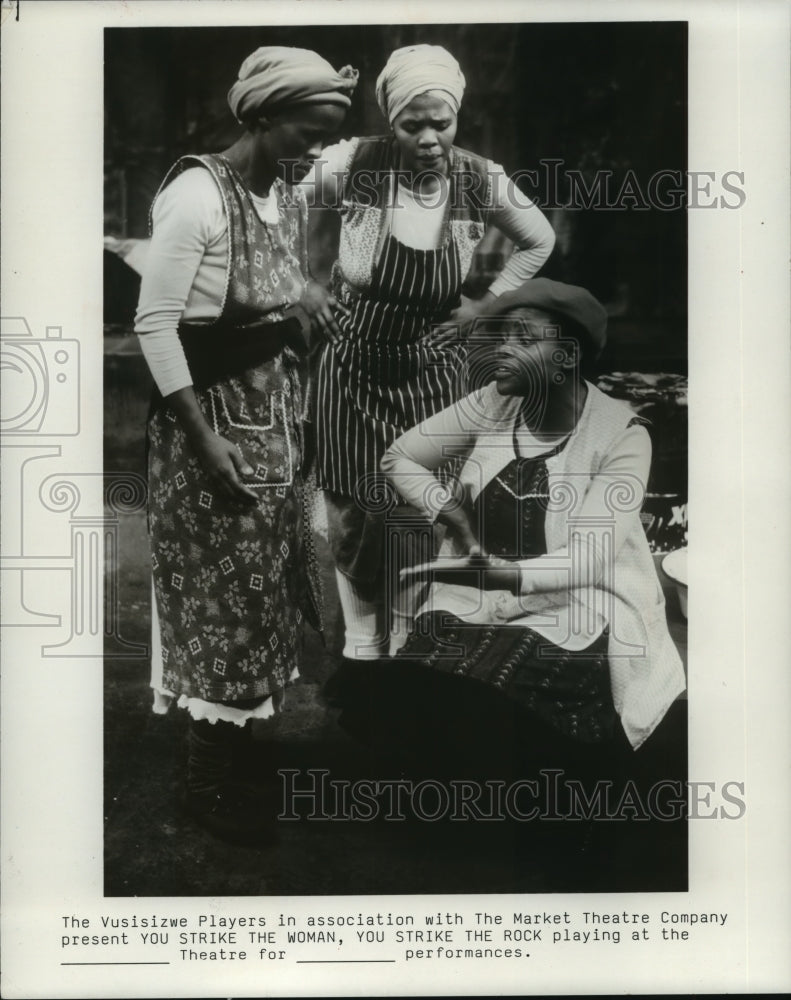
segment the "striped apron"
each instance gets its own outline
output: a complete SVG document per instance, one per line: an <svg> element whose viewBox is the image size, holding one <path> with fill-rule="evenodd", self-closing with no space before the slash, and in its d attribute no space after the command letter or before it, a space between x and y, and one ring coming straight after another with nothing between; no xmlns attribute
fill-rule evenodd
<svg viewBox="0 0 791 1000"><path fill-rule="evenodd" d="M319 486L328 491L330 540L338 568L354 579L371 580L380 577L383 537L381 515L393 505L378 466L385 451L402 433L452 403L458 396L459 347L453 345L433 346L426 339L434 324L442 322L459 303L463 277L455 241L450 237L440 249L422 250L407 247L389 234L372 273L372 282L365 294L355 293L336 279L335 293L351 312L339 319L341 343L325 345L319 364L317 384L317 441Z"/></svg>
<svg viewBox="0 0 791 1000"><path fill-rule="evenodd" d="M459 301L462 279L454 241L437 250L419 250L407 247L389 235L373 272L372 285L366 294L347 298L350 314L339 319L342 336L339 346L326 345L321 358L318 379L318 404L321 420L318 429L319 485L344 496L362 499L386 448L403 432L454 401L459 354L456 346L432 347L425 340L433 324L444 320Z"/></svg>

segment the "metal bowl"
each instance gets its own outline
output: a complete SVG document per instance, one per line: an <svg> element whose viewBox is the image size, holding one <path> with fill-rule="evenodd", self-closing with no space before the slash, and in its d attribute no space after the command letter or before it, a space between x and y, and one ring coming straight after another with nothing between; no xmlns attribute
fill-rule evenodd
<svg viewBox="0 0 791 1000"><path fill-rule="evenodd" d="M681 611L684 617L687 618L688 573L687 568L687 548L680 548L666 555L662 561L662 568L665 574L675 583Z"/></svg>

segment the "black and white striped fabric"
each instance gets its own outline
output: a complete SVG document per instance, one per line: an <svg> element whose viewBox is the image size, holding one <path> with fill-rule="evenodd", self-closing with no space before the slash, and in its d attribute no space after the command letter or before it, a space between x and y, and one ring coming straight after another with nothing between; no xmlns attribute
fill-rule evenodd
<svg viewBox="0 0 791 1000"><path fill-rule="evenodd" d="M457 249L452 236L440 249L420 250L405 246L389 234L373 272L371 288L346 302L352 313L338 320L343 336L338 346L326 344L319 365L317 393L317 440L320 487L348 497L364 495L386 448L403 432L455 401L462 350L457 346L432 347L427 339L433 325L446 319L459 300L463 278Z"/></svg>

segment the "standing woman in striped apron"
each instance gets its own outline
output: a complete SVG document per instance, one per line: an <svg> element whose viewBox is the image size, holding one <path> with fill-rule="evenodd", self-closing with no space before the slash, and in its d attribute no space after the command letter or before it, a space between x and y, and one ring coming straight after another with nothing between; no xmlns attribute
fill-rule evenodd
<svg viewBox="0 0 791 1000"><path fill-rule="evenodd" d="M348 661L378 659L398 644L397 623L401 616L388 607L385 510L391 507L378 466L386 448L402 433L453 402L459 394L458 373L461 356L457 340L458 326L470 320L495 296L522 283L541 267L554 245L554 233L542 213L494 163L453 145L465 80L456 59L440 46L416 45L393 51L375 86L378 103L390 127L389 135L348 140L327 148L303 183L310 204L338 209L342 219L339 252L332 279L336 322L316 321L327 339L319 364L316 413L319 486L325 491L329 532L345 624L344 669L354 670ZM516 249L486 295L475 303L460 295L476 247L490 224L514 242Z"/></svg>
<svg viewBox="0 0 791 1000"><path fill-rule="evenodd" d="M240 842L268 839L271 821L256 795L239 780L252 718L268 718L280 705L285 687L295 674L305 620L318 624L316 596L309 571L303 525L303 444L300 374L301 323L291 312L301 301L309 315L330 314L326 293L307 284L306 205L299 188L286 185L304 177L327 139L341 127L356 79L355 71L338 71L312 50L264 46L246 59L227 98L234 116L246 129L224 153L182 157L167 174L152 208L152 239L141 288L135 328L158 389L148 424L149 518L155 598L152 665L155 711L163 712L174 699L190 714L185 804L190 815L215 835Z"/></svg>

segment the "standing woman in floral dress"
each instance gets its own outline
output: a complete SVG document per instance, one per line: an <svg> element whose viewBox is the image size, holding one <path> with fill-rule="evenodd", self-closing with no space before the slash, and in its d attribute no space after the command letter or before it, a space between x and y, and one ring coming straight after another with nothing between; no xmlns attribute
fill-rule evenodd
<svg viewBox="0 0 791 1000"><path fill-rule="evenodd" d="M227 101L245 131L223 153L182 157L167 174L152 208L152 238L140 295L135 328L158 389L148 424L149 515L155 600L152 675L156 711L163 712L174 698L190 715L185 803L190 815L213 834L235 841L254 841L268 836L269 821L237 777L238 760L249 736L251 719L272 716L296 672L305 619L318 625L317 600L305 544L302 467L304 450L300 351L305 347L294 308L301 303L312 319L331 315L327 294L307 280L305 195L295 186L344 120L357 74L348 68L338 72L315 52L290 47L262 47L245 59Z"/></svg>

